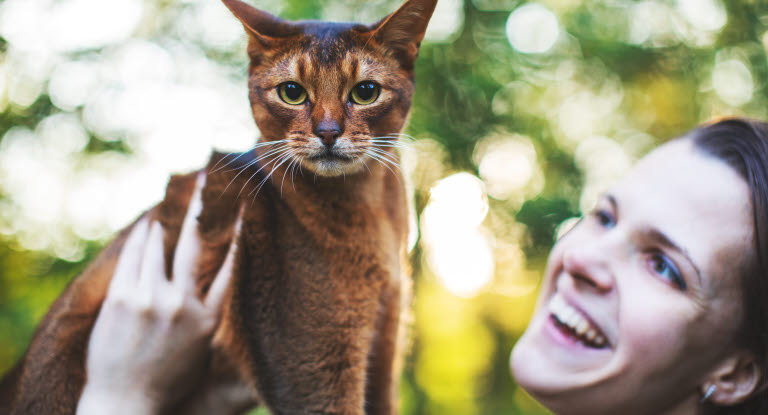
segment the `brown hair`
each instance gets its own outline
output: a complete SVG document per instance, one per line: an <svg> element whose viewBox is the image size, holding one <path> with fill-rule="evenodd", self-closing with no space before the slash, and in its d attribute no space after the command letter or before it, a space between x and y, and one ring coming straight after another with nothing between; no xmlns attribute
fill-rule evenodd
<svg viewBox="0 0 768 415"><path fill-rule="evenodd" d="M754 261L742 278L742 294L744 317L741 328L740 340L745 347L754 354L762 371L763 381L768 373L768 123L749 119L731 118L701 127L693 131L690 135L696 148L721 160L738 172L747 183L750 189L754 231ZM739 405L727 407L719 407L709 404L703 413L710 414L755 414L768 413L768 390L763 390Z"/></svg>

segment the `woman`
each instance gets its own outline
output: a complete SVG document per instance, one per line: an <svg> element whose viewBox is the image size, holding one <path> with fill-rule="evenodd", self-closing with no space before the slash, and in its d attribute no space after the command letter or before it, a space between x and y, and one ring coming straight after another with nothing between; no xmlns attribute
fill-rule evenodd
<svg viewBox="0 0 768 415"><path fill-rule="evenodd" d="M768 278L765 274L768 257L768 124L733 119L706 126L658 148L638 163L629 175L601 198L596 208L555 245L551 253L536 313L512 354L511 367L518 382L543 404L559 414L751 414L767 412L764 376L768 373ZM190 375L149 369L138 377L132 360L148 351L123 350L128 358L117 362L98 350L109 350L112 339L98 327L113 325L125 318L108 312L113 290L111 286L105 308L96 323L88 357L89 381L81 402L102 402L120 394L120 386L90 388L112 374L126 372L145 390L155 376L166 386ZM164 404L174 386L149 397L146 412ZM192 343L200 342L200 333L211 333L207 325L204 330L177 329L176 343L184 343L186 331L194 333ZM125 250L120 261L137 261L142 252ZM97 372L103 361L113 364L109 373ZM160 342L153 356L164 356L164 342ZM205 361L204 353L192 354L198 362ZM163 279L161 266L154 268L158 278ZM173 327L157 319L157 327ZM146 258L161 248L147 249Z"/></svg>
<svg viewBox="0 0 768 415"><path fill-rule="evenodd" d="M551 252L536 312L526 332L514 348L511 363L516 380L544 405L561 414L629 414L766 413L765 383L768 282L766 263L768 256L768 124L742 120L728 120L698 129L682 138L663 145L641 160L626 178L602 196L593 212L557 242Z"/></svg>

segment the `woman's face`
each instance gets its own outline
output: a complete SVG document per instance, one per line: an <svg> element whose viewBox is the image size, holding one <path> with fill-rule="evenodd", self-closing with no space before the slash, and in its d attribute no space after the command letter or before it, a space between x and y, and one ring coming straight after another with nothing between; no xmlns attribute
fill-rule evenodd
<svg viewBox="0 0 768 415"><path fill-rule="evenodd" d="M649 414L697 405L702 383L718 364L734 350L733 338L742 319L740 275L750 262L753 249L751 209L747 184L728 165L693 148L691 140L676 140L661 147L642 159L626 178L602 196L594 210L557 242L551 253L537 309L529 327L512 352L513 375L526 390L558 414L595 413Z"/></svg>

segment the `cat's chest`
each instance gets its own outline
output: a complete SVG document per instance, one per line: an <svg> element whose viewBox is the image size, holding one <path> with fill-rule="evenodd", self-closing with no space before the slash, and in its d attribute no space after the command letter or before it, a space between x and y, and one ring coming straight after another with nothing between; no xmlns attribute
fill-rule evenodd
<svg viewBox="0 0 768 415"><path fill-rule="evenodd" d="M328 212L307 217L298 217L294 211L283 209L279 210L256 212L262 215L246 215L245 227L253 230L246 242L253 261L260 265L253 269L269 269L288 278L292 275L306 276L316 280L331 276L349 280L376 268L378 273L395 272L391 269L392 258L397 255L399 238L385 216L375 211L362 209L358 211Z"/></svg>
<svg viewBox="0 0 768 415"><path fill-rule="evenodd" d="M302 251L306 249L313 250L325 256L334 254L347 255L368 253L372 254L388 248L381 243L390 238L386 221L384 217L366 209L333 212L323 215L304 217L298 217L289 212L281 216L279 220L286 232L280 232L280 241L288 248Z"/></svg>

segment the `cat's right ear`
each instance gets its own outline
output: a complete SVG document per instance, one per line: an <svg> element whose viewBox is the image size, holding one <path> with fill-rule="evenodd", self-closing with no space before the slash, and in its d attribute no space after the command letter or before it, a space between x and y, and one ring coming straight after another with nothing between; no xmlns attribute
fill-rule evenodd
<svg viewBox="0 0 768 415"><path fill-rule="evenodd" d="M283 39L287 37L291 37L299 34L297 27L291 23L283 20L266 12L255 8L239 0L222 0L224 4L228 7L235 17L239 19L251 39L258 43L249 42L249 52L252 47L273 48Z"/></svg>
<svg viewBox="0 0 768 415"><path fill-rule="evenodd" d="M373 36L386 47L397 52L400 57L410 66L418 55L418 51L425 34L427 26L436 6L437 0L407 0L399 9L372 26Z"/></svg>

